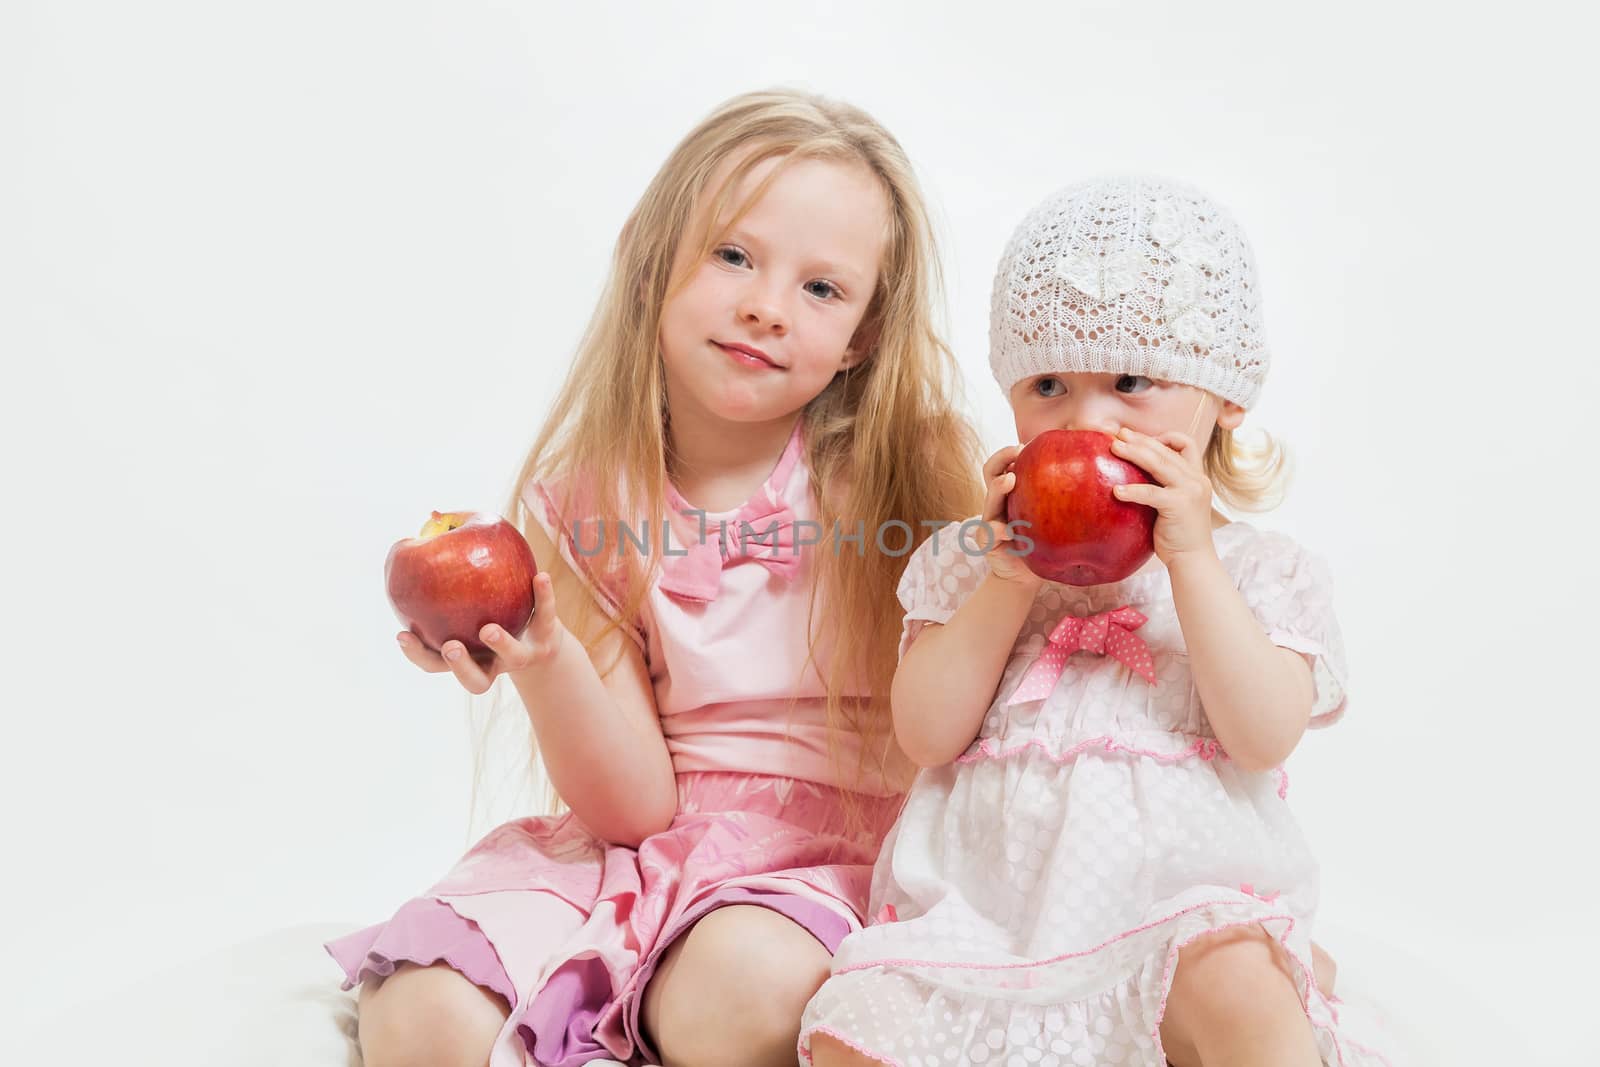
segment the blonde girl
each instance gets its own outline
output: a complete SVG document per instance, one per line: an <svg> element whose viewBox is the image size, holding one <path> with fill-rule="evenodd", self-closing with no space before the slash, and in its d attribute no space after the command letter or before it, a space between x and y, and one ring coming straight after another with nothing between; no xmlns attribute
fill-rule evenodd
<svg viewBox="0 0 1600 1067"><path fill-rule="evenodd" d="M438 883L383 922L327 946L360 994L360 1036L367 1067L643 1062L704 1067L792 1063L802 1008L827 974L831 949L862 924L870 866L908 776L892 745L887 699L900 621L892 593L907 551L929 534L928 520L958 517L979 504L974 436L949 399L955 366L930 321L937 270L926 212L903 150L860 109L792 91L743 95L718 108L675 147L622 228L607 285L551 414L523 464L512 511L541 563L535 617L523 634L482 631L494 659L481 665L452 642L437 655L401 633L406 658L479 694L504 674L522 698L547 775L570 810L562 816L518 819L490 832Z"/></svg>

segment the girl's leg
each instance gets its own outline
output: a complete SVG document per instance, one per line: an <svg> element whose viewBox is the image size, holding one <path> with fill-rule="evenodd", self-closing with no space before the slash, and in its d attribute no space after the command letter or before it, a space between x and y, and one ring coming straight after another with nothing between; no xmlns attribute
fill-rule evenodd
<svg viewBox="0 0 1600 1067"><path fill-rule="evenodd" d="M817 1034L811 1039L812 1067L879 1067L881 1062L856 1051L826 1034ZM1317 985L1325 993L1331 993L1336 973L1336 966L1332 958L1314 943L1312 947L1313 966ZM1173 1047L1185 1037L1164 1021L1162 1031L1164 1044L1174 1064L1199 1063L1198 1057L1179 1058L1181 1053ZM1295 1015L1303 1019L1303 1013L1292 985L1292 972L1284 968L1281 973L1291 978L1290 990ZM1167 1020L1172 1019L1173 1001L1169 995ZM1281 949L1274 940L1272 948L1275 957L1281 957ZM1185 979L1192 977L1198 968L1191 968ZM1192 944L1189 948L1204 944L1203 939ZM1185 953L1180 951L1180 962L1185 959ZM1173 995L1176 995L1177 983L1175 979ZM1321 1063L1313 1057L1312 1063ZM1230 1064L1233 1060L1221 1060Z"/></svg>
<svg viewBox="0 0 1600 1067"><path fill-rule="evenodd" d="M816 1034L811 1039L812 1067L883 1067L883 1061L867 1056L852 1049L836 1039L824 1034Z"/></svg>
<svg viewBox="0 0 1600 1067"><path fill-rule="evenodd" d="M1313 941L1311 948L1312 966L1317 987L1325 996L1333 996L1337 972L1335 960Z"/></svg>
<svg viewBox="0 0 1600 1067"><path fill-rule="evenodd" d="M1176 1067L1322 1067L1311 1029L1295 986L1293 968L1278 942L1258 926L1246 926L1205 935L1181 949L1159 1032L1167 1058Z"/></svg>
<svg viewBox="0 0 1600 1067"><path fill-rule="evenodd" d="M477 985L444 963L423 967L404 962L386 979L369 978L361 987L358 1008L358 1031L364 1067L486 1067L494 1041L510 1013L504 998Z"/></svg>
<svg viewBox="0 0 1600 1067"><path fill-rule="evenodd" d="M773 910L753 905L732 905L712 910L666 951L645 989L641 1008L643 1028L660 1054L663 1067L794 1067L802 1010L829 973L830 954L806 929Z"/></svg>

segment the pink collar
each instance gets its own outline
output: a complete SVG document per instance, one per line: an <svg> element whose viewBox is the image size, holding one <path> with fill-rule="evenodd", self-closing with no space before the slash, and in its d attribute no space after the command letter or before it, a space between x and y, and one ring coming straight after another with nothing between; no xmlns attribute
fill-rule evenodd
<svg viewBox="0 0 1600 1067"><path fill-rule="evenodd" d="M663 592L680 599L707 602L717 598L722 569L743 561L757 562L786 581L793 579L799 567L799 547L794 538L795 515L782 496L803 448L803 418L797 420L786 447L768 478L747 502L731 512L708 513L689 504L668 479L666 488L669 507L698 522L687 549L677 549L662 558L660 586Z"/></svg>

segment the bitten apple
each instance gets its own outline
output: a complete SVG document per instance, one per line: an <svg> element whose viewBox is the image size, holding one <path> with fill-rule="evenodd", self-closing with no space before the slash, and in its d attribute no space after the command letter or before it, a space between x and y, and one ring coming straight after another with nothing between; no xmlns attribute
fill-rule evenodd
<svg viewBox="0 0 1600 1067"><path fill-rule="evenodd" d="M479 630L492 621L513 636L522 633L534 610L533 580L538 571L534 555L520 532L502 517L490 513L433 511L418 536L394 543L384 564L387 594L398 619L431 649L439 650L447 640L459 640L478 663L491 660L493 652L478 639Z"/></svg>
<svg viewBox="0 0 1600 1067"><path fill-rule="evenodd" d="M1029 441L1011 465L1017 481L1007 498L1007 519L1030 524L1019 530L1034 542L1033 549L1022 557L1032 572L1047 580L1080 587L1116 582L1136 572L1154 554L1153 534L1157 511L1149 506L1117 499L1111 491L1114 485L1153 482L1145 471L1111 452L1112 436L1093 430L1047 430Z"/></svg>

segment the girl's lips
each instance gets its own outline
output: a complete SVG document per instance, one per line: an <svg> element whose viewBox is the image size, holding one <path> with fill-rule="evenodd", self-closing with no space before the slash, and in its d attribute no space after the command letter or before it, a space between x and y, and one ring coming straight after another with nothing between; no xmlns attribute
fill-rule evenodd
<svg viewBox="0 0 1600 1067"><path fill-rule="evenodd" d="M726 352L738 361L746 365L755 366L763 366L773 369L784 369L759 349L739 344L733 344L713 341L712 343Z"/></svg>

